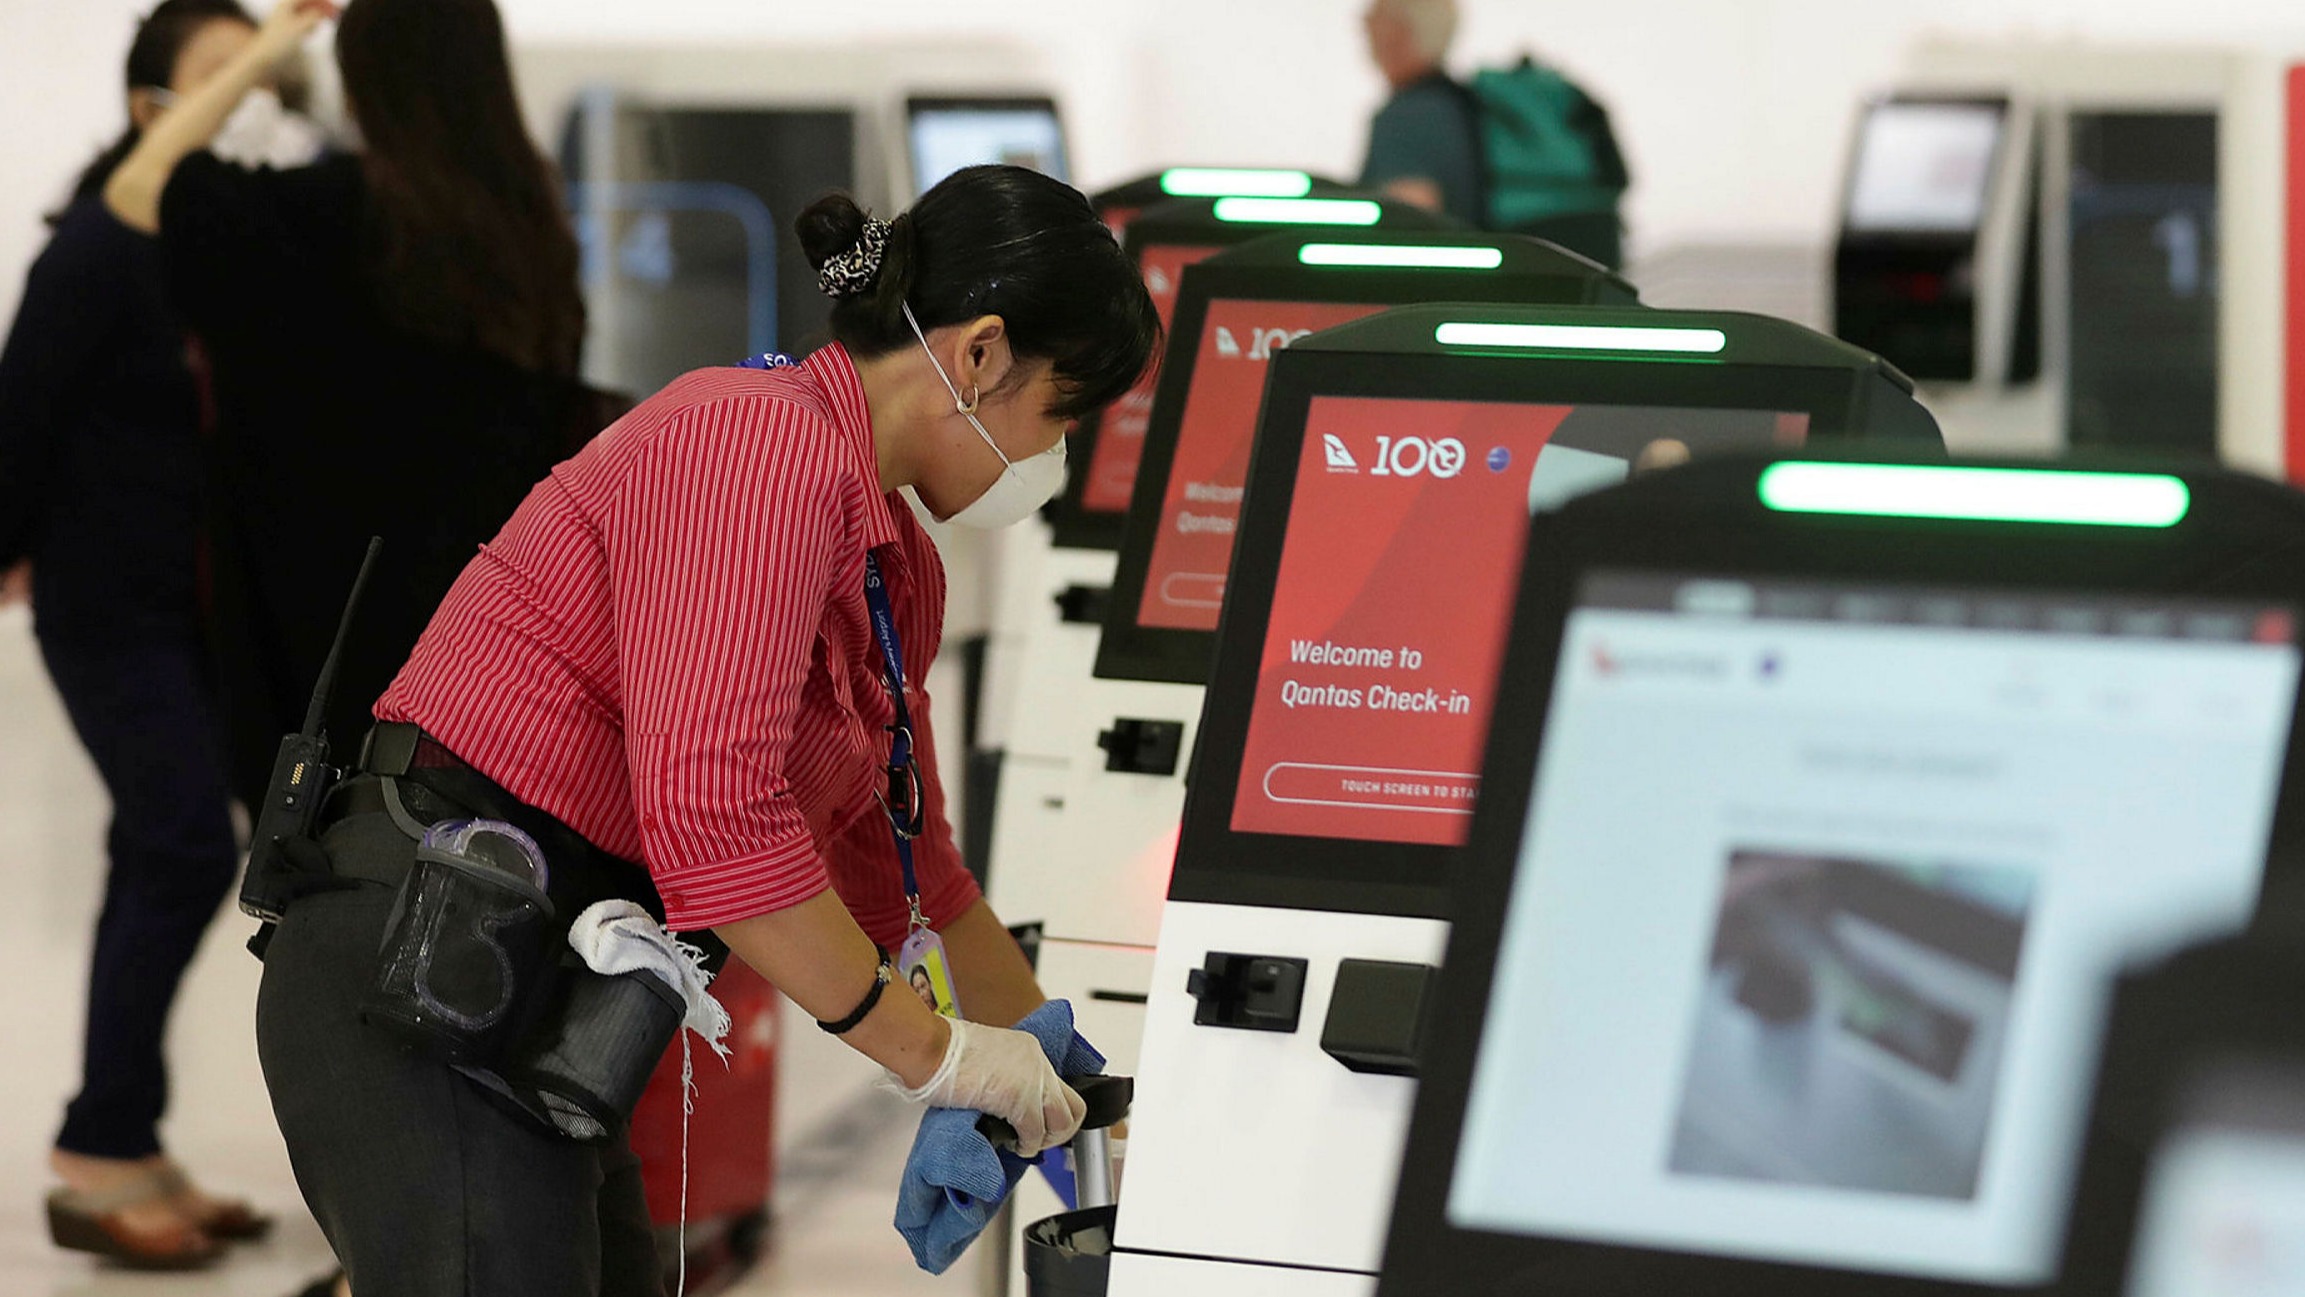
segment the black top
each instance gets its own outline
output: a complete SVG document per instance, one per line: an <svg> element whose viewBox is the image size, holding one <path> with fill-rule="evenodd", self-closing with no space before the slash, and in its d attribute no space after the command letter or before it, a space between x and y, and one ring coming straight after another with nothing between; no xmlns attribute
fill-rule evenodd
<svg viewBox="0 0 2305 1297"><path fill-rule="evenodd" d="M217 415L214 464L215 623L222 656L236 794L260 795L280 736L298 727L368 537L381 534L386 543L341 668L327 723L339 757L348 756L368 725L369 708L394 676L454 578L542 476L585 435L583 389L572 378L537 375L475 349L442 347L388 324L367 279L369 194L358 158L338 154L296 171L240 171L203 152L181 163L162 197L160 242L172 301L209 356Z"/></svg>
<svg viewBox="0 0 2305 1297"><path fill-rule="evenodd" d="M116 221L93 194L70 205L30 272L0 366L0 569L29 556L35 563L36 605L41 633L46 638L106 644L194 635L195 552L199 503L198 398L185 361L183 336L167 310L157 244Z"/></svg>

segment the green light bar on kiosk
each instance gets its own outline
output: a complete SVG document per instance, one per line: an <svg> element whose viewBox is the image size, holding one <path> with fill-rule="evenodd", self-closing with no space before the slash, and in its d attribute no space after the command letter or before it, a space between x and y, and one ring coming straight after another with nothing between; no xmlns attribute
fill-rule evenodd
<svg viewBox="0 0 2305 1297"><path fill-rule="evenodd" d="M1495 247L1463 246L1365 245L1325 243L1309 243L1300 248L1298 258L1302 265L1325 267L1415 268L1430 269L1493 270L1503 265L1503 250Z"/></svg>
<svg viewBox="0 0 2305 1297"><path fill-rule="evenodd" d="M1181 167L1163 171L1160 183L1163 193L1173 197L1218 197L1239 196L1277 198L1300 198L1312 192L1312 177L1304 171L1268 169Z"/></svg>
<svg viewBox="0 0 2305 1297"><path fill-rule="evenodd" d="M1767 508L1785 512L2053 524L2167 528L2184 519L2190 507L2190 490L2179 477L2157 474L2101 473L2032 469L1782 462L1762 471L1758 494Z"/></svg>
<svg viewBox="0 0 2305 1297"><path fill-rule="evenodd" d="M1704 328L1641 326L1612 326L1451 322L1436 326L1435 341L1448 346L1542 350L1605 351L1700 355L1718 354L1726 348L1726 334L1718 329Z"/></svg>
<svg viewBox="0 0 2305 1297"><path fill-rule="evenodd" d="M1381 218L1382 210L1376 201L1354 199L1226 197L1216 201L1212 212L1217 220L1230 223L1276 224L1316 226L1375 226Z"/></svg>

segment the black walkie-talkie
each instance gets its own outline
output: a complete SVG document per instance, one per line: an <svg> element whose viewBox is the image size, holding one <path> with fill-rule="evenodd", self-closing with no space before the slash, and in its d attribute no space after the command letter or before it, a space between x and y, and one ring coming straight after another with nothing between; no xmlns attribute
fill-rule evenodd
<svg viewBox="0 0 2305 1297"><path fill-rule="evenodd" d="M257 810L248 862L238 902L241 911L267 922L278 922L289 903L309 890L298 869L282 857L281 845L285 840L313 837L319 812L338 775L328 764L329 746L323 723L339 663L363 593L383 543L381 537L372 537L354 581L333 643L323 665L300 732L284 735L262 805Z"/></svg>

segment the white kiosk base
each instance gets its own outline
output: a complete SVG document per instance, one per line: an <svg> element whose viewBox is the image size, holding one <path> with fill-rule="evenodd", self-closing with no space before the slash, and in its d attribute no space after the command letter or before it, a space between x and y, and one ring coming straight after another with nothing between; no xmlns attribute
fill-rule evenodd
<svg viewBox="0 0 2305 1297"><path fill-rule="evenodd" d="M1078 1030L1107 1056L1109 1072L1139 1075L1138 1049L1183 800L1183 764L1198 726L1201 691L1198 687L1098 680L1091 675L1102 623L1067 619L1059 607L1069 591L1109 591L1116 558L1107 552L1045 547L1019 556L1035 573L1004 601L1002 646L1000 739L1005 749L995 810L988 889L990 903L1005 922L1043 925L1036 975L1045 994L1073 1003ZM1110 772L1098 736L1119 716L1179 721L1184 725L1176 773L1163 776ZM1063 1209L1037 1174L1023 1183L1008 1214L1011 1256L1020 1256L1022 1227ZM1006 1291L1023 1297L1022 1269L1010 1265Z"/></svg>
<svg viewBox="0 0 2305 1297"><path fill-rule="evenodd" d="M1439 920L1177 902L1167 905L1153 972L1112 1270L1114 1297L1174 1294L1185 1280L1200 1297L1218 1293L1366 1293L1378 1268L1415 1092L1412 1078L1357 1073L1322 1050L1322 1036L1341 962L1350 958L1439 966L1449 927ZM1279 1032L1196 1025L1197 1002L1187 983L1213 952L1300 959L1308 962L1296 1031Z"/></svg>

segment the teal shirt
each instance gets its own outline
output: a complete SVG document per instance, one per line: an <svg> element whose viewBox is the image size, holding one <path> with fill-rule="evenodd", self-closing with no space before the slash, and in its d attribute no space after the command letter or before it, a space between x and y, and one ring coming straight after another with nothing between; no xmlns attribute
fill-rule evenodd
<svg viewBox="0 0 2305 1297"><path fill-rule="evenodd" d="M1438 72L1397 91L1373 119L1360 185L1374 190L1402 178L1426 178L1438 184L1447 214L1476 227L1486 224L1482 203L1482 179L1479 131L1469 93Z"/></svg>

